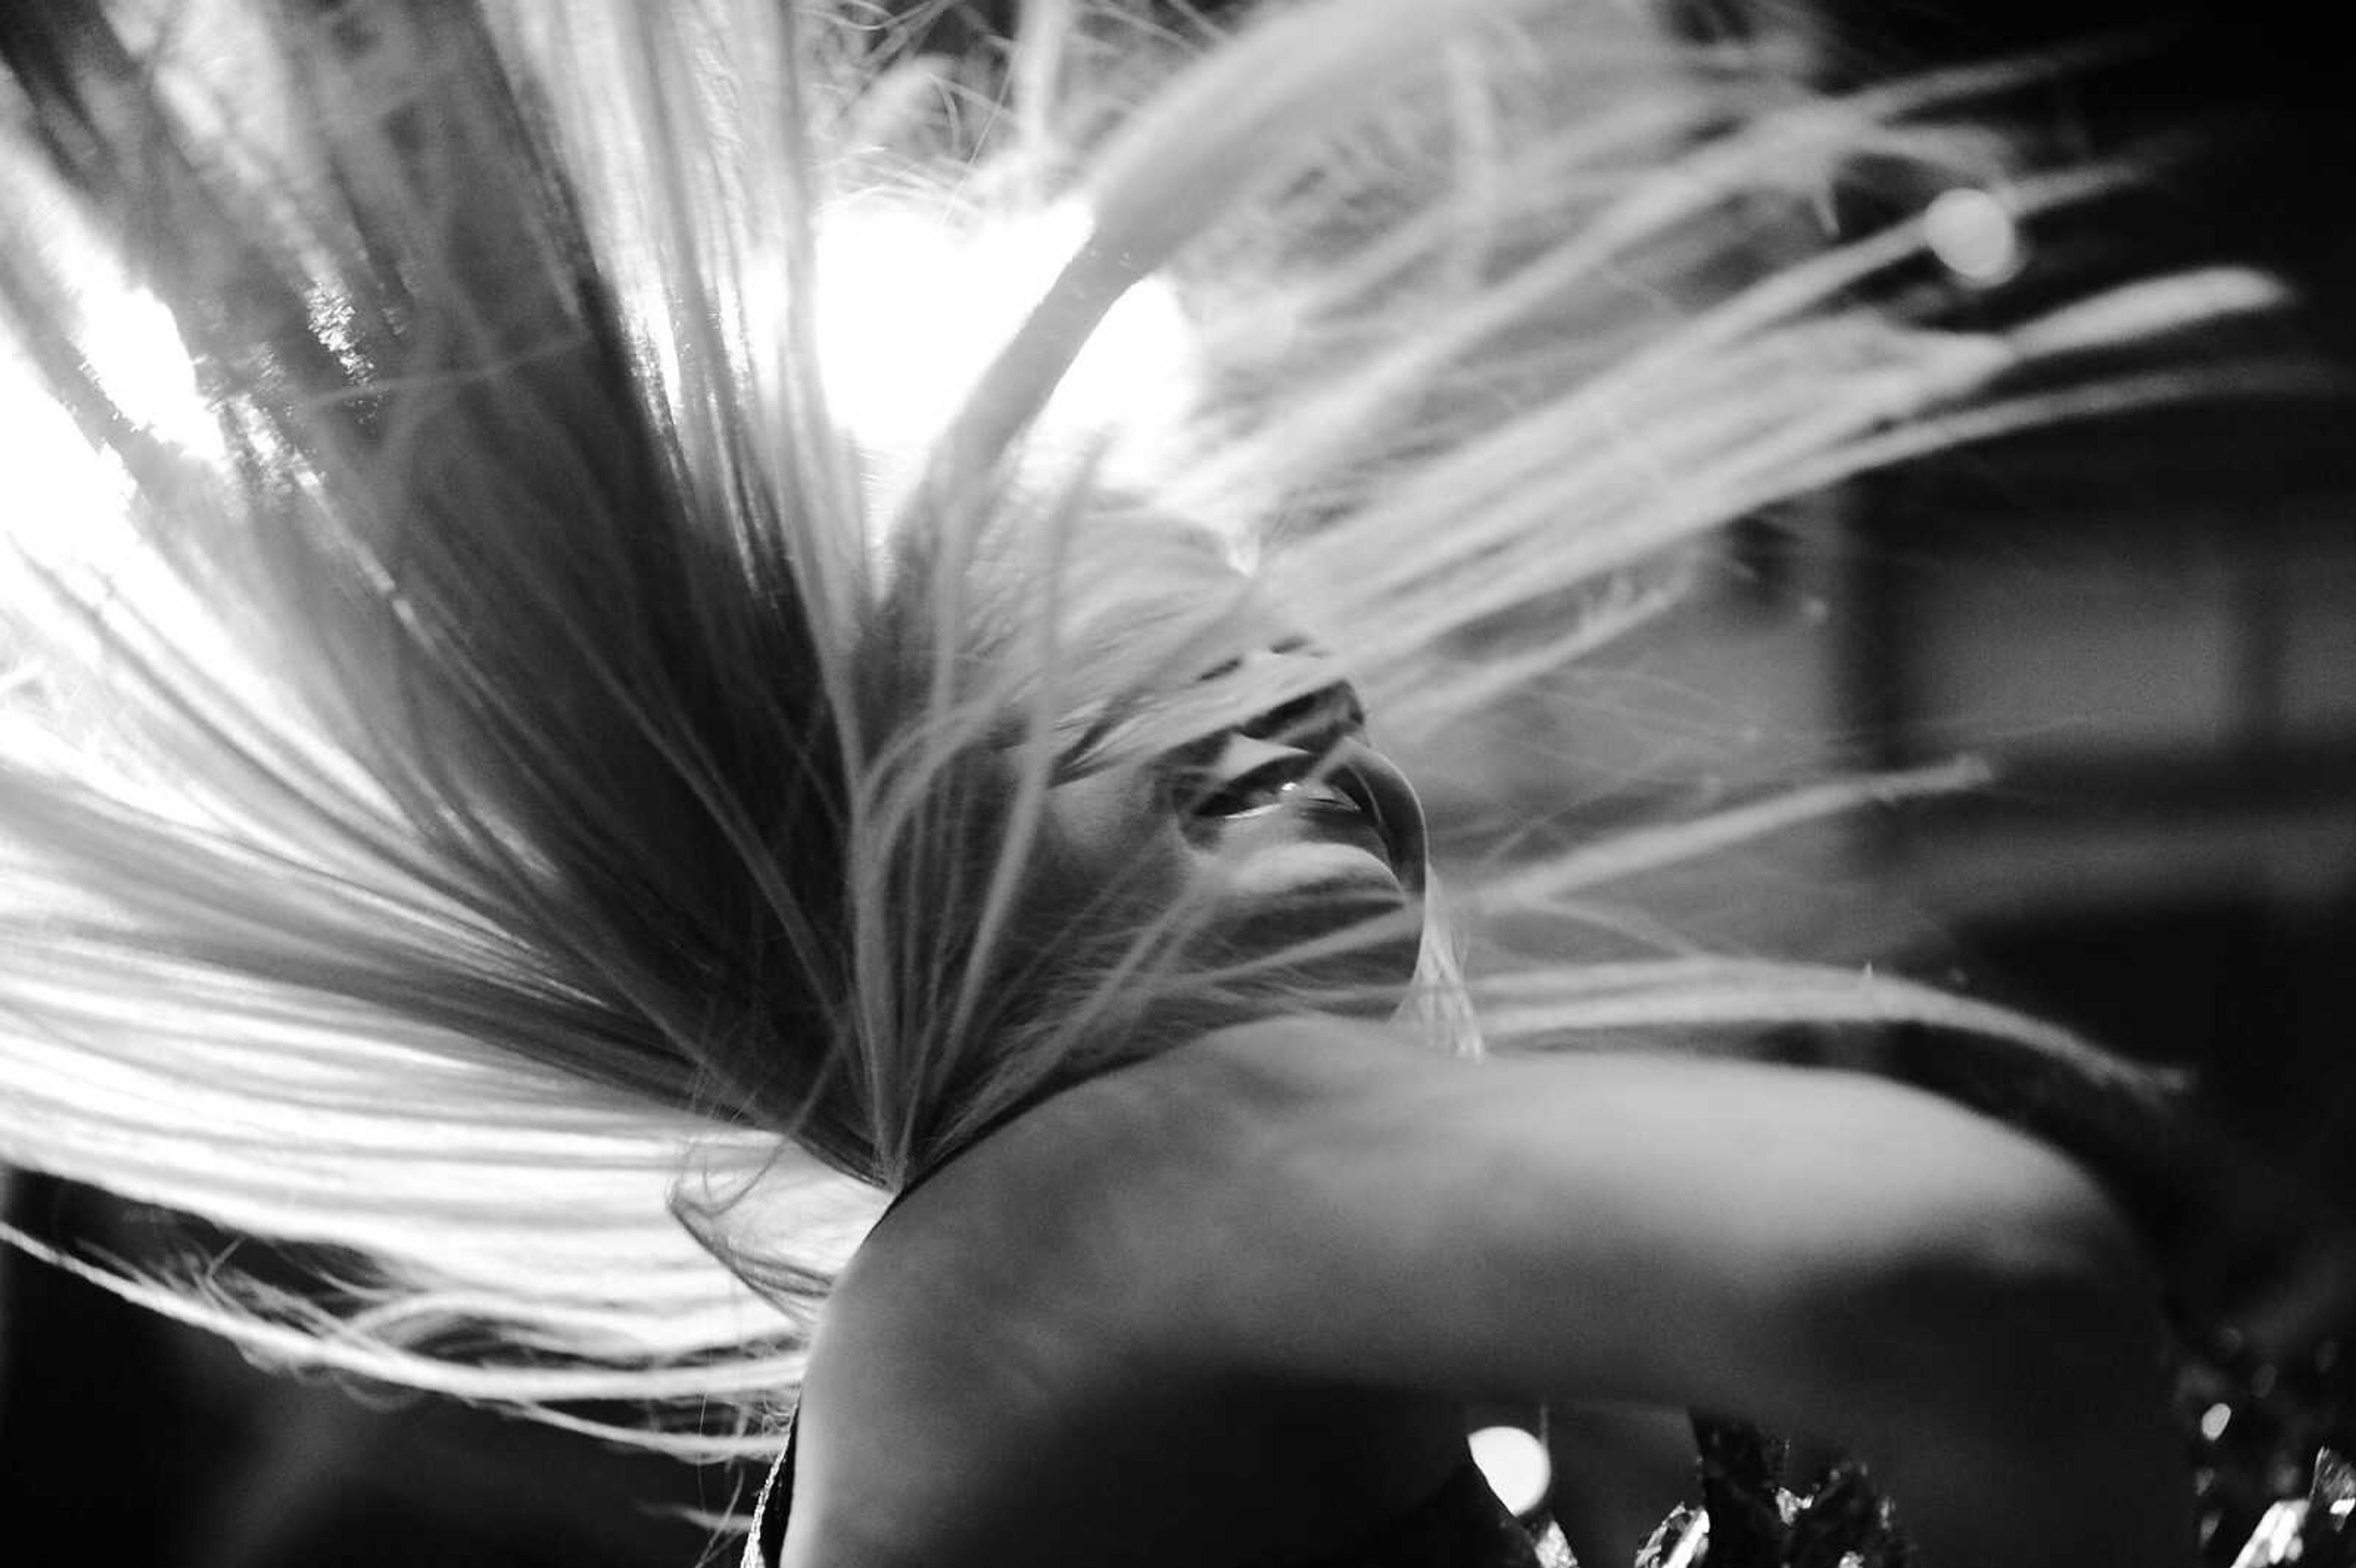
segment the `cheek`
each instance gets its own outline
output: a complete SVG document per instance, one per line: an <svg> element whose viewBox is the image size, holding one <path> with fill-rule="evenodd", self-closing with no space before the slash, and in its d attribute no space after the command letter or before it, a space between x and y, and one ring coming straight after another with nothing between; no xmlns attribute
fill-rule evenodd
<svg viewBox="0 0 2356 1568"><path fill-rule="evenodd" d="M1047 796L1031 869L1035 882L1075 909L1084 906L1102 908L1108 898L1122 908L1163 907L1179 896L1190 870L1189 852L1156 776L1141 770L1109 772L1058 786Z"/></svg>
<svg viewBox="0 0 2356 1568"><path fill-rule="evenodd" d="M1286 984L1322 997L1321 1006L1384 1017L1394 1009L1417 971L1421 944L1420 922L1399 920L1404 900L1398 884L1363 877L1301 886L1220 909L1199 945L1205 957L1217 963L1274 958L1299 946L1350 933L1336 949L1283 963L1270 973Z"/></svg>
<svg viewBox="0 0 2356 1568"><path fill-rule="evenodd" d="M1056 786L1046 795L1042 838L1073 859L1087 861L1108 859L1150 839L1162 814L1153 809L1159 803L1151 779L1141 772L1123 770L1099 773Z"/></svg>

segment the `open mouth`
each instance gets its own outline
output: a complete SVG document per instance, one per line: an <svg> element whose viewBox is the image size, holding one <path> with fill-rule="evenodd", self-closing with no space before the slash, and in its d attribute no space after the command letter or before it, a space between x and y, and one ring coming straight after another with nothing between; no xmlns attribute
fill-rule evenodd
<svg viewBox="0 0 2356 1568"><path fill-rule="evenodd" d="M1316 837L1356 843L1385 862L1403 889L1415 893L1422 887L1425 842L1420 807L1404 776L1381 755L1355 740L1344 740L1320 754L1292 751L1192 794L1182 789L1179 803L1188 836L1199 840L1217 837L1235 825L1287 814Z"/></svg>

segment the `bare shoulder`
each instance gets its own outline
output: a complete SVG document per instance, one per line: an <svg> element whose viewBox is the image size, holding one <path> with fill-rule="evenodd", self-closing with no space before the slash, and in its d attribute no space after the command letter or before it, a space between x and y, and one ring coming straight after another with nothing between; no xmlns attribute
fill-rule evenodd
<svg viewBox="0 0 2356 1568"><path fill-rule="evenodd" d="M1987 1434L2037 1429L2078 1466L2077 1433L2152 1432L2147 1285L2134 1243L2094 1181L2055 1153L1990 1121L1914 1091L1858 1075L1648 1055L1456 1061L1378 1025L1309 1016L1230 1029L1075 1087L1027 1114L942 1172L870 1243L822 1331L809 1386L820 1415L861 1406L863 1427L811 1453L852 1498L865 1475L909 1475L908 1454L939 1455L943 1468L864 1509L905 1520L1003 1495L1007 1455L1052 1482L1009 1531L1087 1516L1090 1500L1119 1496L1130 1521L1155 1500L1107 1482L1192 1456L1233 1460L1233 1475L1191 1477L1184 1489L1240 1499L1290 1461L1237 1448L1235 1434L1280 1428L1388 1433L1376 1467L1330 1479L1332 1498L1410 1497L1447 1435L1433 1401L1499 1396L1618 1400L1743 1410L1772 1424L1846 1440L1912 1483L1927 1524L1951 1501L1958 1542L1995 1488L2013 1485ZM2115 1477L2121 1496L2148 1501L2165 1467L2140 1459Z"/></svg>
<svg viewBox="0 0 2356 1568"><path fill-rule="evenodd" d="M1248 1278L1259 1266L1236 1255L1229 1191L1292 1097L1313 1100L1314 1083L1254 1075L1188 1049L1076 1086L1007 1125L932 1179L872 1235L828 1306L809 1371L787 1562L875 1564L939 1561L1119 1561L1160 1564L1303 1553L1431 1491L1462 1456L1462 1415L1447 1399L1384 1380L1339 1379L1206 1353L1203 1327L1224 1317L1231 1262Z"/></svg>
<svg viewBox="0 0 2356 1568"><path fill-rule="evenodd" d="M1471 1061L1441 1055L1403 1029L1306 1015L1235 1028L1076 1087L1033 1111L945 1173L923 1200L957 1212L956 1238L1023 1238L997 1253L1033 1298L1046 1277L1098 1304L1137 1295L1140 1321L1165 1332L1173 1278L1191 1280L1196 1328L1239 1330L1233 1344L1164 1335L1162 1352L1251 1357L1267 1349L1250 1323L1215 1311L1344 1290L1402 1299L1398 1277L1439 1271L1491 1293L1569 1290L1559 1306L1581 1299L1580 1271L1639 1257L1670 1288L1871 1272L1893 1277L1936 1268L2013 1271L2133 1265L2135 1246L2094 1181L2056 1152L1986 1117L1906 1087L1862 1075L1662 1055L1597 1055Z"/></svg>
<svg viewBox="0 0 2356 1568"><path fill-rule="evenodd" d="M2095 1181L2056 1150L1984 1115L1905 1085L1858 1073L1661 1053L1583 1054L1472 1061L1440 1054L1408 1030L1333 1017L1298 1016L1235 1028L1083 1087L1040 1116L1036 1131L1062 1159L1122 1171L1102 1186L1109 1222L1126 1229L1148 1212L1214 1223L1222 1209L1242 1210L1255 1232L1296 1211L1337 1248L1351 1242L1354 1221L1390 1232L1419 1222L1518 1233L1541 1252L1568 1245L1569 1232L1624 1217L1673 1241L1680 1233L1727 1242L1695 1211L1740 1217L1782 1247L1815 1231L1839 1231L1846 1245L1901 1247L1908 1236L2100 1252L2120 1264L2133 1246ZM1777 1221L1769 1209L1801 1199L1807 1208ZM1049 1161L1050 1179L1068 1192L1071 1175Z"/></svg>

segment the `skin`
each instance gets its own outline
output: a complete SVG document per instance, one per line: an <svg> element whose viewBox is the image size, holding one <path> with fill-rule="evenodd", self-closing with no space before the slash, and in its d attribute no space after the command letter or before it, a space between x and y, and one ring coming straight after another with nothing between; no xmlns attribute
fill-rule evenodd
<svg viewBox="0 0 2356 1568"><path fill-rule="evenodd" d="M1315 1559L1412 1506L1462 1462L1465 1401L1536 1398L1719 1408L1855 1449L1874 1464L1933 1567L2189 1563L2188 1495L2161 1397L2152 1285L2135 1240L2089 1177L2044 1147L1920 1092L1857 1075L1643 1056L1458 1061L1382 1021L1313 1014L1228 1026L1054 1095L944 1168L879 1227L842 1281L819 1328L804 1395L787 1568L908 1568L944 1562L1179 1565ZM1055 875L1162 899L1190 889L1214 899L1209 929L1232 944L1313 933L1321 902L1378 908L1411 900L1396 855L1338 816L1269 811L1205 829L1174 816L1170 791L1146 768L1063 785L1048 806ZM1351 740L1333 724L1306 738L1312 751ZM1267 760L1243 746L1220 769Z"/></svg>
<svg viewBox="0 0 2356 1568"><path fill-rule="evenodd" d="M1358 995L1376 1016L1388 1016L1416 967L1424 828L1412 792L1387 760L1369 747L1355 698L1340 687L1303 700L1291 719L1214 741L1183 759L1105 769L1051 790L1030 896L1054 907L1080 908L1108 889L1146 912L1187 908L1200 914L1192 950L1205 965L1261 957L1386 916L1395 917L1391 933L1356 948L1287 967L1290 986ZM1225 787L1231 809L1205 812L1197 804Z"/></svg>
<svg viewBox="0 0 2356 1568"><path fill-rule="evenodd" d="M1874 1463L1934 1565L2189 1563L2182 1482L2159 1396L2149 1283L2134 1242L2090 1179L2047 1149L1939 1101L1873 1079L1742 1064L1606 1057L1477 1064L1446 1059L1378 1025L1307 1017L1234 1028L1056 1096L947 1169L881 1228L847 1275L822 1327L807 1388L788 1564L885 1565L945 1561L1195 1563L1308 1556L1392 1516L1436 1486L1462 1454L1461 1400L1514 1395L1720 1407L1854 1447Z"/></svg>

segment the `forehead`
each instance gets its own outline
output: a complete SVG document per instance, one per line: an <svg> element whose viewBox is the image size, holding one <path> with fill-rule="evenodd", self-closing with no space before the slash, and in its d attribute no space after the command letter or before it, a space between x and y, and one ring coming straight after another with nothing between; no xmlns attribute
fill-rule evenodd
<svg viewBox="0 0 2356 1568"><path fill-rule="evenodd" d="M1150 760L1344 678L1292 613L1243 565L1234 543L1216 529L1179 517L1097 498L1082 512L1070 496L1018 501L989 520L969 551L951 551L943 539L905 557L877 652L898 670L894 688L934 711L943 693L928 674L954 648L954 702L1002 745L1043 762L1057 781Z"/></svg>
<svg viewBox="0 0 2356 1568"><path fill-rule="evenodd" d="M1272 648L1302 649L1309 645L1300 622L1245 567L1231 541L1208 526L1157 515L1108 508L1076 524L1059 540L1009 539L982 568L1004 597L991 618L1019 639L1027 632L1033 645L1063 664L1076 688L1097 688L1099 695L1154 689L1169 695L1225 673L1250 655Z"/></svg>
<svg viewBox="0 0 2356 1568"><path fill-rule="evenodd" d="M1272 649L1306 650L1311 641L1297 616L1248 566L1234 541L1211 527L1188 520L1117 512L1092 520L1075 540L1062 584L1077 645L1122 665L1150 664L1165 686L1188 686L1225 675L1248 656Z"/></svg>
<svg viewBox="0 0 2356 1568"><path fill-rule="evenodd" d="M1158 861L1179 853L1166 785L1159 770L1142 765L1105 767L1055 782L1041 799L1042 828L1060 859L1079 860L1110 871L1118 861L1120 875L1152 880Z"/></svg>

